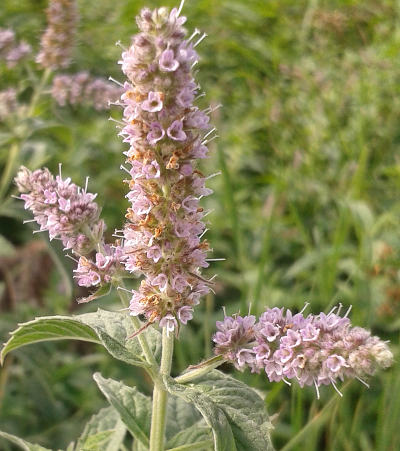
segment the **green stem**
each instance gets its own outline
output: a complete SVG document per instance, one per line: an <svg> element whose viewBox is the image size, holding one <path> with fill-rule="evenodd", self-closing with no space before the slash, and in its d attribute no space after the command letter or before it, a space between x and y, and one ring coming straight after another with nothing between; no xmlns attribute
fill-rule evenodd
<svg viewBox="0 0 400 451"><path fill-rule="evenodd" d="M218 355L206 361L201 363L194 369L190 370L179 376L175 378L175 382L183 384L189 382L202 376L226 362L226 359L222 355Z"/></svg>
<svg viewBox="0 0 400 451"><path fill-rule="evenodd" d="M152 416L150 438L150 451L164 451L164 440L168 394L162 384L156 381L153 392L153 397ZM161 377L170 375L174 345L174 334L172 333L168 334L166 326L163 328L162 347L162 354L160 372Z"/></svg>

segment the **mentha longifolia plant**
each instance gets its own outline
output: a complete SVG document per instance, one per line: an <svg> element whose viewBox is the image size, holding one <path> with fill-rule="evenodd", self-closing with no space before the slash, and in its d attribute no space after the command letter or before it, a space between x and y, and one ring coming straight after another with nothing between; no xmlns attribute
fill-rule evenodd
<svg viewBox="0 0 400 451"><path fill-rule="evenodd" d="M318 396L320 385L333 385L340 395L336 382L353 377L364 383L377 369L389 367L393 358L387 344L360 327L352 327L347 313L341 316L341 306L326 314L308 315L270 307L260 317L235 315L226 317L216 325L214 357L190 368L177 378L170 377L174 342L179 336L180 329L190 321L203 296L212 290L212 280L201 274L201 270L208 267L209 244L203 237L206 230L205 214L199 200L213 192L205 186L207 178L197 167L197 160L207 157L207 144L216 134L209 122L210 108L202 110L195 105L200 89L193 76L193 68L199 59L195 48L206 36L196 30L189 38L183 26L186 20L177 9L160 8L153 11L145 8L137 18L139 33L133 37L131 46L123 52L120 63L126 78L118 105L124 109L119 134L126 145L125 151L129 206L123 228L115 233L115 243L104 242L105 225L95 195L76 185L60 173L54 177L46 168L32 171L22 166L15 180L26 209L31 210L40 230L59 240L77 263L74 276L79 285L92 288L93 294L80 302L91 301L115 288L125 308L116 312L103 311L70 317L44 317L24 324L14 332L2 351L2 359L11 350L29 343L51 339L74 338L102 344L114 358L145 368L154 383L153 400L134 389L95 373L94 379L112 406L94 417L79 439L67 449L82 449L94 438L88 431L102 432L104 416L108 417L107 430L112 430L113 421L123 421L109 438L116 450L122 448L126 430L134 439L135 449L261 450L271 450L270 432L271 426L261 398L252 388L214 369L225 362L232 362L237 369L264 373L270 382L297 381L301 386L314 385ZM42 43L48 47L37 58L50 66L60 65L60 54L52 55L51 46L56 37L49 33ZM175 417L167 414L167 404L186 413L190 419L182 427ZM125 287L123 279L144 276L137 289L131 290ZM2 433L4 438L14 439L8 434Z"/></svg>

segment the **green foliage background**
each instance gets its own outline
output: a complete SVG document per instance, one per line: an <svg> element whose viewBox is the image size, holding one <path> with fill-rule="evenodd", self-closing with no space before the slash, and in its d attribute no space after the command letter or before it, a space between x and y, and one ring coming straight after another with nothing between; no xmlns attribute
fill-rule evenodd
<svg viewBox="0 0 400 451"><path fill-rule="evenodd" d="M313 312L328 311L339 302L353 306L352 321L388 339L397 354L400 326L399 219L400 161L399 157L400 69L400 7L397 2L368 0L188 0L183 13L188 16L187 29L199 28L209 35L200 47L199 82L207 94L201 101L203 105L223 103L211 118L220 136L211 146L211 157L201 164L205 173L223 172L208 183L216 191L204 204L213 210L208 237L216 258L225 257L227 261L215 263L207 274L218 273L215 297L207 299L198 309L192 324L184 330L177 345L173 370L175 374L211 353L211 337L216 319L222 319L222 305L231 314L238 311L259 314L267 305L301 309L307 300ZM134 384L148 394L150 387L142 371L112 360L97 347L85 344L50 343L24 348L8 359L0 374L0 428L48 447L63 447L83 430L83 423L106 403L90 376L94 371ZM268 382L265 376L239 373L228 366L222 369L265 393L269 414L275 414L273 440L278 450L400 450L400 369L397 362L393 368L371 380L369 390L356 381L343 386L343 399L330 388L324 388L319 402L312 390ZM56 118L58 126L35 133L23 150L21 163L45 164L54 170L61 160L64 174L80 185L89 174L91 192L98 192L109 233L121 226L127 205L120 167L124 148L107 114L88 109L56 108L49 103L40 106L47 119ZM134 17L141 7L175 6L172 1L79 0L80 20L77 46L71 71L88 70L94 75L124 80L117 63L121 49L113 44L119 40L127 46L136 30ZM69 311L93 311L97 305L76 306L70 295L72 266L56 257L61 251L56 244L55 261L39 305L28 298L12 307L1 305L0 333L3 340L16 323L46 314L64 314ZM18 37L28 40L36 50L45 24L45 0L3 0L0 11L0 27L14 27ZM19 246L33 239L29 227L22 227L8 206L1 210L0 231L9 244L1 243L0 255L11 255ZM0 89L26 82L17 71L6 71L0 80ZM114 294L96 303L109 310L120 308ZM7 146L0 149L0 164L4 166L8 156ZM22 270L30 271L36 262L32 262ZM120 112L112 110L111 115L118 119ZM80 296L75 287L73 297Z"/></svg>

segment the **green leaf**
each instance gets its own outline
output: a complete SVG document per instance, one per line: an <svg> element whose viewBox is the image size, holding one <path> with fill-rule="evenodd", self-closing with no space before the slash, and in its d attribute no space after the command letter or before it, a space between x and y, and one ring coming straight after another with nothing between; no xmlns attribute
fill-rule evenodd
<svg viewBox="0 0 400 451"><path fill-rule="evenodd" d="M53 317L46 317L40 318L21 324L19 328L12 332L9 341L4 346L1 353L1 363L3 363L5 356L11 351L26 345L43 341L48 341L64 339L75 339L97 343L101 342L92 328L71 317L55 316Z"/></svg>
<svg viewBox="0 0 400 451"><path fill-rule="evenodd" d="M113 451L118 449L123 441L126 431L126 429L116 410L111 406L100 410L97 414L92 417L86 425L84 430L77 443L76 450L106 451Z"/></svg>
<svg viewBox="0 0 400 451"><path fill-rule="evenodd" d="M272 426L265 409L264 402L256 392L245 384L230 377L219 371L215 370L196 381L196 385L190 384L186 386L176 383L171 377L165 380L168 390L174 395L194 404L201 413L206 421L213 430L215 451L264 451L273 450L270 433Z"/></svg>
<svg viewBox="0 0 400 451"><path fill-rule="evenodd" d="M97 312L84 314L70 317L64 316L56 316L37 318L32 321L21 324L19 328L12 332L9 341L5 344L1 353L1 364L9 352L22 346L43 341L66 339L75 339L102 344L112 356L129 364L146 367L148 366L137 338L129 339L135 330L128 314L121 312L112 312L99 309ZM150 326L144 333L156 358L160 356L161 342L160 333Z"/></svg>
<svg viewBox="0 0 400 451"><path fill-rule="evenodd" d="M8 440L18 446L25 451L52 451L47 448L45 448L39 445L30 443L20 438L10 434L3 432L0 431L0 437L1 437Z"/></svg>
<svg viewBox="0 0 400 451"><path fill-rule="evenodd" d="M179 432L171 439L167 442L166 447L168 449L190 444L193 445L200 442L212 442L212 432L210 428L205 424L204 420L200 420L200 421L185 429ZM211 447L209 445L208 449Z"/></svg>
<svg viewBox="0 0 400 451"><path fill-rule="evenodd" d="M202 441L212 439L212 434L211 430L207 425L196 408L191 404L176 396L170 396L168 400L167 413L166 438L166 447L167 449Z"/></svg>
<svg viewBox="0 0 400 451"><path fill-rule="evenodd" d="M177 434L202 420L202 416L194 406L181 398L175 396L171 396L168 398L167 411L166 436L167 440L169 440Z"/></svg>
<svg viewBox="0 0 400 451"><path fill-rule="evenodd" d="M99 373L95 373L93 377L102 392L110 403L116 410L132 435L145 446L149 447L149 440L151 417L151 399L141 393L134 387L129 387L120 382L110 379L103 378Z"/></svg>

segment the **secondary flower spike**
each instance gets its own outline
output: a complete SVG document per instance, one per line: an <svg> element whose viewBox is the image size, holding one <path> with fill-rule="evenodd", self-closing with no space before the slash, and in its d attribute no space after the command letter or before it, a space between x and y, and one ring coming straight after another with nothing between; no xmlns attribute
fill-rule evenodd
<svg viewBox="0 0 400 451"><path fill-rule="evenodd" d="M54 177L47 168L32 171L22 166L14 180L21 194L21 198L25 203L25 208L32 211L35 220L40 226L40 231L48 231L50 239L59 238L66 249L71 249L79 255L88 254L102 241L104 222L99 219L100 209L95 201L97 194L88 193L87 188L83 189L72 183L70 178L64 179L59 175Z"/></svg>
<svg viewBox="0 0 400 451"><path fill-rule="evenodd" d="M54 77L52 87L52 95L56 102L61 106L68 104L73 106L80 105L84 105L93 106L97 111L108 109L111 103L120 97L123 91L122 88L104 79L92 77L88 72L80 72L73 75L58 75Z"/></svg>
<svg viewBox="0 0 400 451"><path fill-rule="evenodd" d="M208 267L206 257L209 246L206 240L200 240L205 231L203 208L198 204L201 198L213 192L205 186L206 177L196 168L196 160L207 156L206 143L214 129L205 136L205 130L209 129L209 109L204 111L193 105L199 88L193 77L192 69L199 59L194 48L204 37L196 38L197 29L189 39L185 39L186 31L182 26L186 20L176 8L169 12L166 8L153 10L143 9L136 20L141 33L134 36L131 47L122 54L121 67L128 79L121 100L124 110L124 126L120 134L130 147L125 153L130 177L128 198L131 204L126 215L128 221L124 229L126 261L125 266L128 271L145 275L139 289L133 292L130 309L132 315L144 314L150 323L156 321L170 332L192 319L194 306L198 304L201 297L210 291L209 282L201 276L200 269Z"/></svg>
<svg viewBox="0 0 400 451"><path fill-rule="evenodd" d="M239 369L250 368L254 373L264 369L270 382L295 379L301 387L314 384L319 398L319 386L332 384L337 391L336 382L349 378L356 378L364 383L363 378L373 375L380 368L387 368L393 363L393 356L387 344L361 327L352 327L346 315L340 316L340 307L333 309L329 314L309 315L305 318L302 313L292 314L290 310L276 308L268 309L262 314L257 323L254 316L242 316L227 317L221 322L217 322L218 332L214 335L215 351L216 355L222 355Z"/></svg>
<svg viewBox="0 0 400 451"><path fill-rule="evenodd" d="M70 63L76 28L78 17L76 4L75 0L51 0L46 11L48 26L41 39L41 48L40 52L37 56L36 61L44 67L54 70L68 67Z"/></svg>

